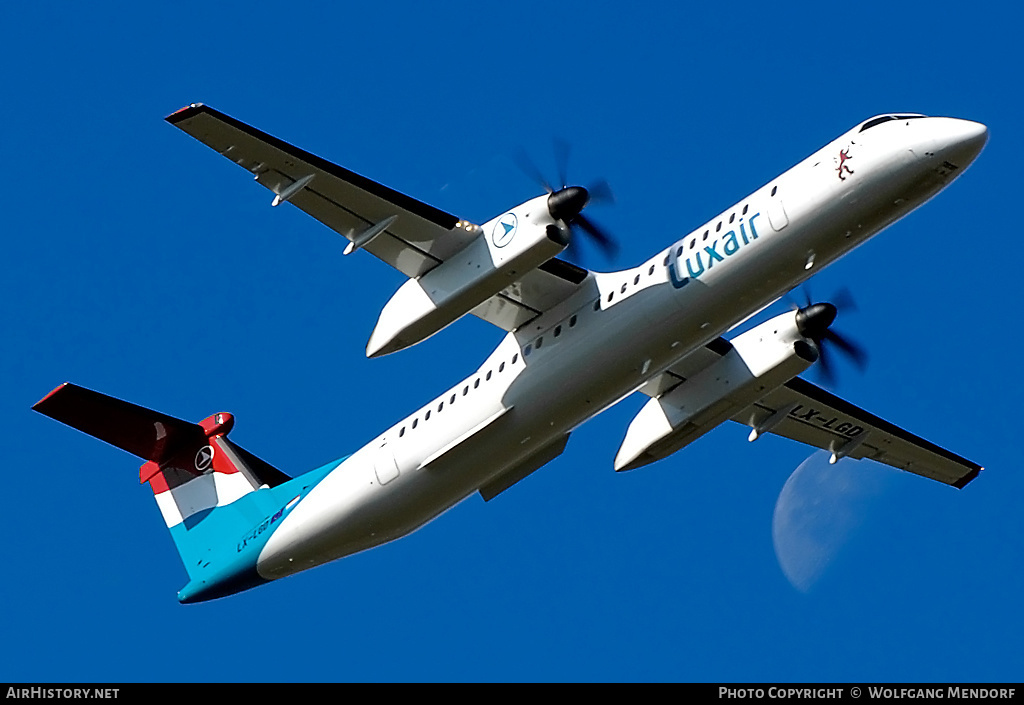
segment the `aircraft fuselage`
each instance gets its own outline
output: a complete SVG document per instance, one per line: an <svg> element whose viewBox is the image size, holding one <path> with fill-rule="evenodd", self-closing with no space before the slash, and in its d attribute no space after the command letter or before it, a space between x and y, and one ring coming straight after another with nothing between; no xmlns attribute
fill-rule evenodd
<svg viewBox="0 0 1024 705"><path fill-rule="evenodd" d="M333 469L285 516L258 555L257 570L264 579L275 579L405 536L475 492L492 493L560 454L569 432L628 395L701 346L706 345L932 197L968 166L986 141L985 127L959 119L905 116L865 128L857 126L637 267L594 276L571 298L506 337L474 373L392 426Z"/></svg>

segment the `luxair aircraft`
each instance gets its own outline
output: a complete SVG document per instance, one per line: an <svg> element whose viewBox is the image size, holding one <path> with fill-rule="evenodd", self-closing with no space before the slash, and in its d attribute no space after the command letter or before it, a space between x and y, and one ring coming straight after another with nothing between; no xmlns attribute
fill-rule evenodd
<svg viewBox="0 0 1024 705"><path fill-rule="evenodd" d="M184 604L222 597L404 537L475 492L488 502L562 453L574 428L636 391L650 398L628 426L613 464L616 471L632 470L668 457L727 420L750 427L749 441L771 432L831 453L831 461L866 458L960 488L979 475L980 466L860 409L798 376L811 366L827 364L829 344L853 353L855 346L831 329L838 310L833 302L810 303L728 338L722 337L820 270L928 200L965 170L987 142L987 127L974 121L912 114L880 115L857 126L637 266L609 273L589 271L559 258L577 233L606 237L582 212L599 189L565 185L508 210L483 225L468 222L365 178L199 103L171 114L166 120L248 171L273 194L272 205L291 203L348 239L346 254L362 250L384 261L409 278L383 307L365 350L369 358L397 352L441 331L469 313L506 331L496 349L471 374L395 423L351 455L292 478L227 439L235 419L221 412L194 424L71 384L61 385L34 406L35 410L143 458L139 481L149 483L190 578L177 597Z"/></svg>

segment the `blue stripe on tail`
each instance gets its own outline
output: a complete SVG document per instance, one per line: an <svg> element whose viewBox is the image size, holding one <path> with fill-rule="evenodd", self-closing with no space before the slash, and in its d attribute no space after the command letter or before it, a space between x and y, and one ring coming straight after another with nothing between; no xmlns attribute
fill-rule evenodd
<svg viewBox="0 0 1024 705"><path fill-rule="evenodd" d="M306 494L330 472L343 462L342 458L272 488L264 488L248 494L228 505L216 507L191 526L180 524L169 529L191 580L177 594L180 603L200 602L226 596L255 587L269 581L258 574L256 566L260 551L282 521Z"/></svg>

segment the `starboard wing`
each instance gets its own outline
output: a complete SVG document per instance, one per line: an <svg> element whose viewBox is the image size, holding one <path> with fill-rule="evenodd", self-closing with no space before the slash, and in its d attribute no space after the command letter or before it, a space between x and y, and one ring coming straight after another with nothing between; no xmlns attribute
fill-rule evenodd
<svg viewBox="0 0 1024 705"><path fill-rule="evenodd" d="M733 416L731 420L754 428L753 437L765 433L772 433L832 453L835 457L866 458L960 488L980 474L981 466L905 430L860 408L797 376ZM714 363L730 350L731 344L723 338L719 338L697 349L642 387L640 391L652 397L660 396Z"/></svg>
<svg viewBox="0 0 1024 705"><path fill-rule="evenodd" d="M981 466L874 415L798 377L773 391L753 405L734 416L732 420L756 428L777 414L778 423L766 431L830 452L836 460L845 456L857 459L866 458L959 488L963 487L981 473Z"/></svg>

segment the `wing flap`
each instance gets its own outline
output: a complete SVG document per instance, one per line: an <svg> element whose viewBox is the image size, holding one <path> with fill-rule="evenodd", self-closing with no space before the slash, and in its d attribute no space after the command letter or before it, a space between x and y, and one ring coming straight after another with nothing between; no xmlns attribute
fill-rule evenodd
<svg viewBox="0 0 1024 705"><path fill-rule="evenodd" d="M479 493L485 502L490 501L533 473L547 463L562 454L567 444L569 435L567 434L539 450L531 456L517 465L507 470L499 476L480 488Z"/></svg>
<svg viewBox="0 0 1024 705"><path fill-rule="evenodd" d="M733 345L723 338L717 338L706 345L695 349L683 358L672 365L660 375L653 378L640 388L640 392L650 397L657 397L667 392L685 380L696 375L717 361L731 349Z"/></svg>

